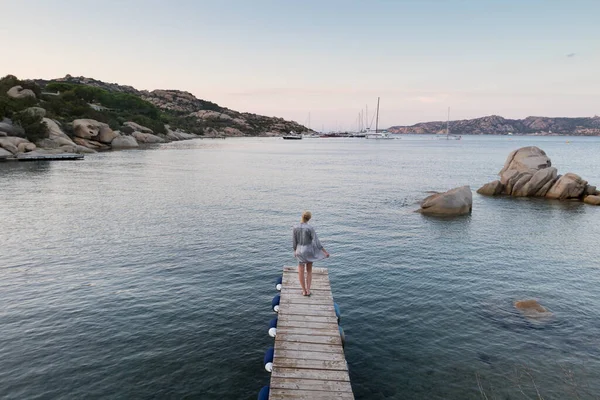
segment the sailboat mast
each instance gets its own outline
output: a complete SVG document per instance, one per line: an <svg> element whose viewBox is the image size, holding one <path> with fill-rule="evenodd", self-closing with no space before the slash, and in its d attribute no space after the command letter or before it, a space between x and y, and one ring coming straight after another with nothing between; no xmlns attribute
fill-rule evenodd
<svg viewBox="0 0 600 400"><path fill-rule="evenodd" d="M380 98L378 97L377 105L376 122L376 128L375 133L379 132L378 131L378 126L379 110L379 106Z"/></svg>
<svg viewBox="0 0 600 400"><path fill-rule="evenodd" d="M449 121L450 111L450 107L448 107L448 111L447 124L447 130L446 128L447 134L447 140L449 140Z"/></svg>
<svg viewBox="0 0 600 400"><path fill-rule="evenodd" d="M368 114L368 105L366 105L366 114L365 125L367 130L371 129L370 128Z"/></svg>

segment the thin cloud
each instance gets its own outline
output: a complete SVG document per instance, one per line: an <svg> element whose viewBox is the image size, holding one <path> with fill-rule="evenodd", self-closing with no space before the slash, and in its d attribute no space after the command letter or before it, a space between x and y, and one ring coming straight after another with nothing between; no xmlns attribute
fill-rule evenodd
<svg viewBox="0 0 600 400"><path fill-rule="evenodd" d="M567 58L571 58L575 57L576 53L570 53L566 55Z"/></svg>

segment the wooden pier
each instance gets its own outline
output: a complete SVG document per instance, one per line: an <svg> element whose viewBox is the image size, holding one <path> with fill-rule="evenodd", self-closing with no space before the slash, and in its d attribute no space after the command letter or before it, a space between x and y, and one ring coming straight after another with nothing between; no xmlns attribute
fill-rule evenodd
<svg viewBox="0 0 600 400"><path fill-rule="evenodd" d="M313 268L311 296L303 296L298 277L297 267L284 267L274 351L273 367L270 384L269 400L294 399L354 399L345 358L328 275L327 268Z"/></svg>

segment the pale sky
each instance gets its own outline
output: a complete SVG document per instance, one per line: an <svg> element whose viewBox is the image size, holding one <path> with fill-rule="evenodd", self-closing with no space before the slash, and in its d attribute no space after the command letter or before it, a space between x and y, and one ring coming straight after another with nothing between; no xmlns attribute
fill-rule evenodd
<svg viewBox="0 0 600 400"><path fill-rule="evenodd" d="M181 89L230 109L286 118L307 124L310 112L312 129L349 129L367 103L371 112L381 96L380 127L435 120L445 120L447 107L451 107L451 119L472 118L494 114L517 119L532 115L555 116L600 116L600 0L363 0L216 0L212 1L190 0L0 0L2 49L0 77L10 73L22 78L51 78L80 75L145 89Z"/></svg>

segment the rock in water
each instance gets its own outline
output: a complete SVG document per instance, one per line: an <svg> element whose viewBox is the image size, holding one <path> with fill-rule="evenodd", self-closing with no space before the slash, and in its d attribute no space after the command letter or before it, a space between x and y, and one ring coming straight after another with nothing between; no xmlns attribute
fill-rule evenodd
<svg viewBox="0 0 600 400"><path fill-rule="evenodd" d="M499 173L500 177L505 172L509 170L516 170L520 172L528 172L532 173L538 170L552 166L551 161L547 156L545 152L539 148L534 146L529 146L518 149L510 153L506 161L503 169Z"/></svg>
<svg viewBox="0 0 600 400"><path fill-rule="evenodd" d="M531 146L518 149L510 153L500 173L500 181L493 181L480 188L477 192L484 195L495 195L503 193L517 197L543 197L562 200L569 199L582 199L587 195L596 195L596 187L590 185L578 175L569 173L559 177L557 169L551 166L551 161L547 156L545 152L537 147Z"/></svg>
<svg viewBox="0 0 600 400"><path fill-rule="evenodd" d="M540 318L547 317L552 315L547 309L542 306L535 300L521 300L514 303L515 308L522 312L525 317L532 318Z"/></svg>
<svg viewBox="0 0 600 400"><path fill-rule="evenodd" d="M421 204L420 212L427 215L450 216L455 216L469 214L472 210L472 194L469 186L464 186L442 193L434 194L424 199Z"/></svg>
<svg viewBox="0 0 600 400"><path fill-rule="evenodd" d="M504 189L504 185L498 180L487 183L479 189L478 188L477 193L484 195L492 196L501 194Z"/></svg>
<svg viewBox="0 0 600 400"><path fill-rule="evenodd" d="M122 149L131 148L135 148L139 147L139 146L135 138L131 136L117 136L111 143L112 148L118 148Z"/></svg>
<svg viewBox="0 0 600 400"><path fill-rule="evenodd" d="M550 181L555 181L557 177L558 173L557 169L553 167L547 167L539 170L532 175L525 184L517 188L517 184L513 189L513 195L520 197L530 197L534 196Z"/></svg>
<svg viewBox="0 0 600 400"><path fill-rule="evenodd" d="M584 203L592 205L600 205L600 196L596 195L589 195L584 198Z"/></svg>
<svg viewBox="0 0 600 400"><path fill-rule="evenodd" d="M549 190L546 195L547 198L564 200L565 199L574 199L581 198L583 195L588 182L584 180L579 176L572 173L568 173L559 178L553 186Z"/></svg>

